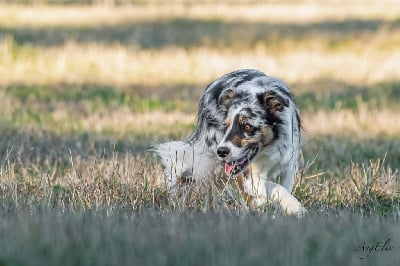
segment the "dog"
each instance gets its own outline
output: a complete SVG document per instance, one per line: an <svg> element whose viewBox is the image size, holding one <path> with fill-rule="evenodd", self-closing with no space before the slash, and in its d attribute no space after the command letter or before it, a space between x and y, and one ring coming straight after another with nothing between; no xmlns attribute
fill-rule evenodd
<svg viewBox="0 0 400 266"><path fill-rule="evenodd" d="M164 168L164 172L168 187L175 191L180 184L199 181L217 175L224 174L231 178L237 178L240 188L253 199L254 203L260 206L268 202L278 205L288 214L302 216L306 211L302 205L291 193L293 188L301 154L302 136L302 130L299 112L292 94L288 86L280 79L268 76L258 70L244 69L229 73L215 80L204 89L199 102L196 130L184 141L173 141L156 145L155 150Z"/></svg>

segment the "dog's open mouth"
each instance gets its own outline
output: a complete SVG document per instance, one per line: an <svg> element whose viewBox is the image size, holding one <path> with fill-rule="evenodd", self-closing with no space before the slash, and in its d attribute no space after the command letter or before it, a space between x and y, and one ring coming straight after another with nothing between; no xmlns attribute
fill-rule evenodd
<svg viewBox="0 0 400 266"><path fill-rule="evenodd" d="M228 175L235 175L244 171L253 158L254 158L258 151L258 148L256 148L250 152L251 153L247 155L238 160L234 161L226 162L225 165L225 173Z"/></svg>

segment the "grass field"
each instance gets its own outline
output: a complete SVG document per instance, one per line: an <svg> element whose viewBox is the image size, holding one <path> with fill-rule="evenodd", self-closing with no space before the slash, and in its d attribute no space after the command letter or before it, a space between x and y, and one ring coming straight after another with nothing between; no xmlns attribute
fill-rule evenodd
<svg viewBox="0 0 400 266"><path fill-rule="evenodd" d="M0 265L266 265L319 265L396 265L400 260L400 230L399 226L400 206L399 172L400 166L400 4L395 1L353 1L312 1L233 4L223 3L184 4L178 2L121 6L87 5L0 5L0 181ZM199 95L209 82L225 73L240 68L257 68L270 75L284 79L292 88L301 111L306 138L303 148L306 166L297 181L294 193L309 211L309 215L301 220L284 216L269 206L256 210L246 205L244 196L232 182L230 189L222 189L209 180L204 185L208 193L191 193L180 199L170 198L162 180L161 168L148 150L154 142L183 138L193 131Z"/></svg>

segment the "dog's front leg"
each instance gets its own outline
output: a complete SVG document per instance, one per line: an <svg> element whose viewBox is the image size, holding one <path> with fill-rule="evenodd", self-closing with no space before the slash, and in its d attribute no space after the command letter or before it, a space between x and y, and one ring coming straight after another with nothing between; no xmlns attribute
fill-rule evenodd
<svg viewBox="0 0 400 266"><path fill-rule="evenodd" d="M278 184L268 181L264 180L261 178L248 177L244 182L243 188L245 192L254 198L256 205L260 206L270 202L277 204L289 215L295 215L301 217L307 212L300 202L293 196L282 186Z"/></svg>
<svg viewBox="0 0 400 266"><path fill-rule="evenodd" d="M287 165L287 169L283 171L282 172L280 176L279 183L290 193L292 192L295 181L296 173L296 167L295 163L291 163Z"/></svg>
<svg viewBox="0 0 400 266"><path fill-rule="evenodd" d="M281 185L268 181L264 181L264 183L266 190L267 197L274 203L278 203L281 207L287 214L294 215L301 217L302 216L307 212L306 210L298 200L292 195L291 195L287 189Z"/></svg>

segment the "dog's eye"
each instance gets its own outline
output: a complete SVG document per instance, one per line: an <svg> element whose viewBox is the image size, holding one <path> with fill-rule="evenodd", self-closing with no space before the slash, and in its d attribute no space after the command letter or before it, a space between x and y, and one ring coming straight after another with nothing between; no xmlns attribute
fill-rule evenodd
<svg viewBox="0 0 400 266"><path fill-rule="evenodd" d="M243 128L246 132L250 132L253 128L251 125L247 124L246 123L243 127Z"/></svg>

